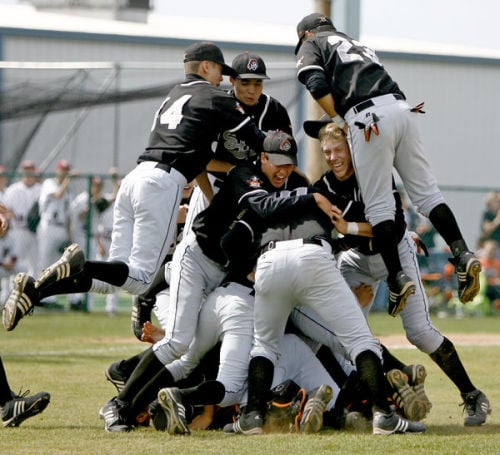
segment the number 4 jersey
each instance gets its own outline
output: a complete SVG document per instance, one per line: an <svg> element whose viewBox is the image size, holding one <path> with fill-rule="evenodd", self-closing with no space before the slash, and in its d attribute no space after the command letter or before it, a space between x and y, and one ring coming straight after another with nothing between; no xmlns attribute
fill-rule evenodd
<svg viewBox="0 0 500 455"><path fill-rule="evenodd" d="M236 99L221 89L214 86L199 76L190 73L184 82L175 86L170 92L156 113L153 123L148 145L145 152L139 157L138 162L145 161L156 161L172 167L183 174L188 182L192 180L204 170L207 164L213 157L212 145L220 132L230 130L242 138L256 150L261 150L265 134L259 130L250 117L246 115Z"/></svg>
<svg viewBox="0 0 500 455"><path fill-rule="evenodd" d="M374 51L355 40L340 32L331 30L317 33L312 37L303 42L297 55L298 80L306 85L308 89L313 95L317 99L329 93L333 94L336 112L343 117L350 108L363 101L381 95L398 93L405 97L397 84L384 69Z"/></svg>

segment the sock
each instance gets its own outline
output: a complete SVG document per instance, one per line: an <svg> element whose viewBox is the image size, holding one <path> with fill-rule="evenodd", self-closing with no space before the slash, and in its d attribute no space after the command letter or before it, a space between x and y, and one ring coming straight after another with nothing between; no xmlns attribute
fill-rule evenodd
<svg viewBox="0 0 500 455"><path fill-rule="evenodd" d="M464 367L452 342L445 337L439 348L434 352L430 354L431 359L435 362L456 386L462 394L469 393L477 388L472 383Z"/></svg>
<svg viewBox="0 0 500 455"><path fill-rule="evenodd" d="M382 368L381 361L374 352L367 350L359 354L356 358L356 368L360 376L361 380L367 388L369 392L372 405L375 409L387 413L391 413L387 397L387 383Z"/></svg>
<svg viewBox="0 0 500 455"><path fill-rule="evenodd" d="M397 234L394 221L390 220L386 220L372 227L372 231L377 243L381 255L388 272L388 276L387 281L394 281L398 272L402 271L402 268L399 255L398 246Z"/></svg>
<svg viewBox="0 0 500 455"><path fill-rule="evenodd" d="M136 415L157 398L159 390L166 387L171 387L175 385L175 382L170 372L162 365L161 370L158 371L150 380L142 381L142 387L138 391L132 399L130 409L130 418L134 419ZM141 386L141 382L139 381L135 384L140 387ZM146 373L142 376L146 379ZM130 378L127 384L130 382Z"/></svg>
<svg viewBox="0 0 500 455"><path fill-rule="evenodd" d="M130 403L134 400L135 397L148 381L155 377L158 373L167 371L164 366L163 363L158 360L151 346L144 352L141 359L127 381L124 388L117 397L121 400Z"/></svg>
<svg viewBox="0 0 500 455"><path fill-rule="evenodd" d="M12 392L9 385L4 367L1 357L0 358L0 406L4 406L6 403L12 399Z"/></svg>
<svg viewBox="0 0 500 455"><path fill-rule="evenodd" d="M121 361L120 364L120 370L124 371L129 378L135 368L136 368L140 361L148 352L149 351L144 351L127 359Z"/></svg>
<svg viewBox="0 0 500 455"><path fill-rule="evenodd" d="M128 277L129 269L127 264L121 261L86 261L84 269L92 278L111 284L114 286L120 287L124 284Z"/></svg>
<svg viewBox="0 0 500 455"><path fill-rule="evenodd" d="M54 283L39 291L40 300L50 296L65 294L71 294L75 293L88 292L91 286L92 280L88 274L84 272L82 272L72 277L66 278Z"/></svg>
<svg viewBox="0 0 500 455"><path fill-rule="evenodd" d="M257 411L263 416L265 415L265 409L267 401L270 399L270 389L271 389L274 372L274 364L268 359L262 356L258 356L251 359L249 364L248 387L248 400L246 408L246 412Z"/></svg>
<svg viewBox="0 0 500 455"><path fill-rule="evenodd" d="M180 390L184 404L193 406L200 405L205 405L218 404L224 399L225 393L225 387L221 382L214 380L210 380L202 383L195 387Z"/></svg>
<svg viewBox="0 0 500 455"><path fill-rule="evenodd" d="M317 352L316 356L333 379L336 384L344 384L348 377L331 351L328 347L323 345Z"/></svg>
<svg viewBox="0 0 500 455"><path fill-rule="evenodd" d="M402 371L403 369L406 365L400 361L400 360L393 356L391 352L383 345L381 345L382 348L383 366L384 371L387 372L393 369L397 369Z"/></svg>
<svg viewBox="0 0 500 455"><path fill-rule="evenodd" d="M443 203L433 208L429 214L429 219L439 233L452 250L454 257L458 255L453 251L452 244L457 241L462 241L465 251L467 248L455 217L453 213L447 204Z"/></svg>

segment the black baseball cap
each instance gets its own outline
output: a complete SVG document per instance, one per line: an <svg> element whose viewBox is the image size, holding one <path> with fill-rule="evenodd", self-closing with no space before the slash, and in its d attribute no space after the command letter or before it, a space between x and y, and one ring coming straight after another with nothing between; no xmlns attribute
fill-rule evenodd
<svg viewBox="0 0 500 455"><path fill-rule="evenodd" d="M290 135L282 131L268 131L263 143L263 148L271 162L276 166L294 164L292 165L297 165L297 145L295 139Z"/></svg>
<svg viewBox="0 0 500 455"><path fill-rule="evenodd" d="M309 136L313 138L318 139L319 133L322 127L326 126L328 124L334 122L329 115L325 114L318 120L310 120L304 121L303 126L304 132Z"/></svg>
<svg viewBox="0 0 500 455"><path fill-rule="evenodd" d="M219 47L210 42L198 42L188 47L184 52L184 63L192 61L203 61L205 60L217 63L222 65L222 74L237 77L236 72L229 66L225 64L223 54Z"/></svg>
<svg viewBox="0 0 500 455"><path fill-rule="evenodd" d="M243 53L236 56L233 61L231 65L237 74L237 78L242 79L270 79L266 73L266 67L264 62L262 58L255 54L251 54L247 51Z"/></svg>
<svg viewBox="0 0 500 455"><path fill-rule="evenodd" d="M304 36L306 31L311 31L316 29L320 27L325 30L335 30L332 20L327 16L321 13L313 13L306 16L298 23L297 28L297 33L299 40L295 48L295 54L297 54L303 41Z"/></svg>

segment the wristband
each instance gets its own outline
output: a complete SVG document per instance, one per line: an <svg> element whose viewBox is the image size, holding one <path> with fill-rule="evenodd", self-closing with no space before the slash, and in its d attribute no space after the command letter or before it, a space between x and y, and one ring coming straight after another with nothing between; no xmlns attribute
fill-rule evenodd
<svg viewBox="0 0 500 455"><path fill-rule="evenodd" d="M336 116L331 118L332 121L336 123L339 127L343 129L345 127L346 123L344 119L339 115L337 114Z"/></svg>
<svg viewBox="0 0 500 455"><path fill-rule="evenodd" d="M358 235L359 233L359 228L358 223L354 222L348 222L347 225L347 234L354 235Z"/></svg>

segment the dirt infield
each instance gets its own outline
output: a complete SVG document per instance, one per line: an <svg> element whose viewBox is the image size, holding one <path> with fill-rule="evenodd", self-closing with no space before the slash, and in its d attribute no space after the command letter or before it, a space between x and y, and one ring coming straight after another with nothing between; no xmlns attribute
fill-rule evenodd
<svg viewBox="0 0 500 455"><path fill-rule="evenodd" d="M448 334L449 337L456 346L500 346L500 334ZM397 348L412 347L405 337L402 335L390 335L388 336L382 336L378 337L383 344L389 347Z"/></svg>

